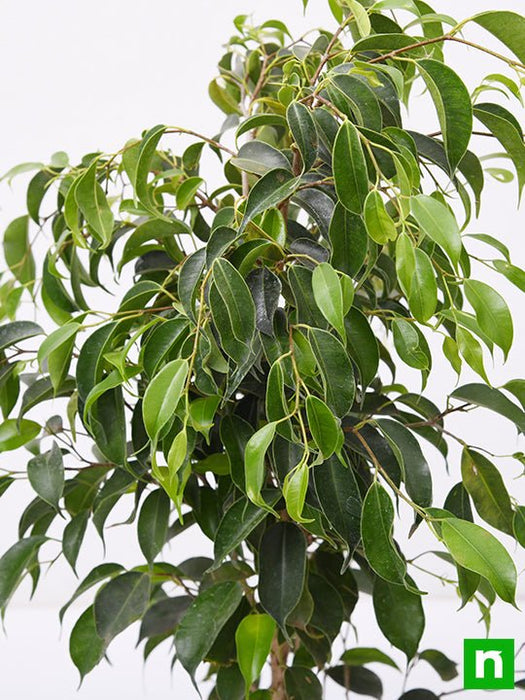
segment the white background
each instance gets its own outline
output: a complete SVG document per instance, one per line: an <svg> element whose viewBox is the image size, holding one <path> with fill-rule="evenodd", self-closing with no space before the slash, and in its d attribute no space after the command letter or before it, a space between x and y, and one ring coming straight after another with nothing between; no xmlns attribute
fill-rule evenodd
<svg viewBox="0 0 525 700"><path fill-rule="evenodd" d="M73 161L84 153L99 149L110 152L156 123L181 124L213 136L223 117L207 98L207 86L221 53L221 44L232 32L231 20L238 13L253 13L257 21L277 17L287 22L295 35L312 26L334 27L324 0L313 0L305 22L301 16L299 0L194 0L185 3L180 0L78 0L0 1L0 58L2 108L0 112L0 172L26 160L46 160L54 150L67 150ZM7 637L0 636L0 697L19 700L60 698L88 700L122 697L129 699L171 697L191 700L197 696L179 665L171 675L166 646L156 651L143 669L140 650L133 650L137 631L134 627L115 641L109 651L113 666L102 663L75 693L79 678L66 653L69 627L90 601L85 599L71 609L61 636L57 612L77 584L67 566L58 566L49 572L32 602L28 602L28 587L23 587L10 606L6 620ZM432 585L435 593L426 605L428 622L422 647L438 647L460 662L463 637L483 637L476 609L471 606L456 615L457 599L446 590ZM515 212L516 187L489 182L480 223L471 224L470 232L491 232L511 246L515 263L525 265L523 216ZM482 411L473 416L457 418L453 424L474 444L483 444L504 455L518 447L514 428ZM496 385L523 374L525 328L520 297L510 286L499 283L511 301L518 339L507 365L502 369L499 356L490 373ZM30 496L23 484L17 484L0 500L0 552L15 542L17 518ZM447 49L465 80L473 87L479 77L500 67L487 57L455 46ZM132 528L116 528L108 538L107 560L132 565L141 560ZM492 637L515 637L518 643L524 642L524 615L507 605L499 604L494 608ZM353 616L361 645L377 645L389 653L389 645L376 628L369 599L363 598ZM440 504L451 485L458 480L459 467L456 450L450 460L451 479L447 478L442 459L429 451L437 493L436 504ZM174 563L197 553L210 553L210 544L191 532L179 538L164 555ZM501 5L481 0L435 0L436 11L465 16ZM22 211L21 187L15 182L13 190L1 187L0 216L2 227ZM442 406L444 390L452 390L455 379L436 355L437 374L428 391ZM100 560L103 547L92 531L78 563L81 577ZM432 670L422 663L411 675L407 688L421 686L445 689ZM513 495L525 502L519 467L510 460L499 461ZM437 120L424 98L410 116L411 124L424 123L424 131L432 131ZM400 695L400 675L377 668L385 680L385 699L392 700ZM412 554L436 545L420 532L407 547ZM326 698L342 698L341 690L329 683ZM504 7L523 12L522 0L507 0ZM417 376L406 373L401 379L417 390ZM487 41L487 36L471 27L468 37ZM4 457L0 465L24 468L24 460L11 466ZM406 519L398 534L401 540L409 525ZM520 584L520 606L525 607L524 589ZM506 545L514 554L515 544L503 536ZM518 668L525 668L525 655L518 658ZM459 677L446 690L462 686ZM505 698L512 694L500 692L491 696ZM432 586L423 576L419 585ZM401 664L402 654L391 651ZM430 567L437 561L427 558Z"/></svg>

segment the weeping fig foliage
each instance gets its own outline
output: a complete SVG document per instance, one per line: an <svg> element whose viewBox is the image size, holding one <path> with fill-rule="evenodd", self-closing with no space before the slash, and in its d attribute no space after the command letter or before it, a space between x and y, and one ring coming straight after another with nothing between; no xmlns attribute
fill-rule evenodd
<svg viewBox="0 0 525 700"><path fill-rule="evenodd" d="M458 674L442 650L421 649L429 582L420 571L418 555L457 592L460 605L478 605L487 624L496 598L515 606L517 577L513 555L525 542L525 509L513 496L514 481L487 444L470 445L450 427L453 412L487 411L525 433L525 379L509 376L503 386L494 386L490 355L502 363L512 350L515 327L499 281L525 291L525 276L496 232L480 234L476 224L487 178L513 182L519 198L525 184L525 146L520 118L525 67L525 18L499 9L456 20L420 0L328 0L325 28L295 39L278 18L259 25L240 15L208 93L225 120L210 138L187 128L157 125L130 139L115 153L93 152L73 164L60 152L46 164L21 164L6 174L10 180L34 167L27 186L27 209L3 231L4 268L0 288L0 434L2 503L26 475L35 496L20 516L19 539L0 557L0 605L2 612L25 577L40 586L40 562L62 557L81 579L59 616L82 594L86 609L71 627L70 655L83 678L110 654L112 639L137 621L145 659L159 645L189 673L198 689L212 688L210 698L322 698L324 682L380 698L383 686L374 662L396 669L425 660L438 672L425 697ZM141 550L134 567L103 561L88 573L83 562L83 544L92 527L104 540L110 526L123 520ZM370 595L384 649L357 646L348 632L354 608ZM473 63L478 50L492 56L495 70L466 87L460 61L449 66L447 48L452 44ZM209 552L174 562L169 544L185 531L200 531L209 540ZM439 402L426 395L437 356L443 356L456 380L441 381ZM445 500L434 497L433 481L443 480L450 445L450 491ZM407 106L416 123L421 99L433 105L428 123L406 128ZM426 531L405 554L406 535ZM486 47L472 41L471 34L486 36ZM512 446L515 467L525 460ZM412 378L405 387L395 374Z"/></svg>

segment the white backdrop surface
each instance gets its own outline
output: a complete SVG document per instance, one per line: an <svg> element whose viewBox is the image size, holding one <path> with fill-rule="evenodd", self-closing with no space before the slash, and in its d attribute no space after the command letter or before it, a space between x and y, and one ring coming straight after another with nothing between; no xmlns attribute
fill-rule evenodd
<svg viewBox="0 0 525 700"><path fill-rule="evenodd" d="M0 0L0 60L2 107L0 114L0 173L21 161L46 159L56 150L66 150L73 160L92 150L115 151L129 138L158 123L176 124L214 135L223 117L207 98L207 84L213 76L223 41L232 33L231 19L238 13L252 13L257 21L277 17L287 22L295 35L312 26L334 26L323 0L312 0L306 19L301 18L299 0L193 0L187 3L180 0L50 0L46 2ZM134 650L136 626L120 636L110 647L112 666L102 663L86 680L77 693L78 675L68 658L67 643L70 627L88 603L85 599L71 608L61 634L57 611L76 586L76 580L67 566L57 566L49 572L32 602L28 602L28 587L24 585L11 604L6 617L7 636L0 635L0 697L11 700L50 699L104 700L111 697L191 699L198 697L179 665L170 674L168 650L162 645L143 668L140 650ZM463 637L482 637L484 633L473 606L457 614L458 600L446 590L433 587L436 592L426 604L427 626L422 646L440 648L460 662ZM489 182L481 218L470 226L470 232L490 232L510 245L515 263L525 266L524 214L515 211L515 187ZM481 410L474 415L456 417L454 424L474 444L484 444L497 453L509 453L519 447L514 430ZM525 328L522 299L510 286L503 284L514 314L518 339L506 367L495 366L490 372L495 384L523 375ZM15 541L17 518L29 497L29 490L19 483L0 500L0 553ZM515 637L518 645L525 641L525 615L505 604L495 605L491 637ZM106 559L132 565L140 559L132 528L116 528L108 537ZM375 625L370 599L363 596L354 615L360 645L390 648ZM497 66L490 58L454 47L447 48L470 85ZM175 562L198 554L210 554L210 542L190 531L177 539L166 552L166 559ZM450 458L451 479L447 477L442 459L429 452L439 504L460 473L456 450ZM495 7L496 3L479 0L434 0L437 11L464 16ZM0 190L0 223L2 227L22 211L23 198L16 183L11 190L4 183ZM92 530L80 557L79 574L84 576L102 557L102 545ZM428 390L437 400L454 387L454 376L436 356L437 373ZM407 688L424 685L438 690L444 687L429 667L421 663L411 675ZM525 490L516 463L507 460L502 464L514 496L525 503ZM385 700L396 700L401 690L399 673L378 669L385 680ZM414 125L424 120L426 129L435 117L424 97L409 118ZM421 531L407 547L415 553L433 543ZM330 682L324 697L335 700L345 694ZM523 0L507 0L505 7L523 13ZM408 372L399 378L417 390L418 378ZM525 608L525 590L521 578L519 604ZM510 691L491 694L493 698L515 697ZM448 685L447 690L461 687L461 677ZM518 656L518 668L525 668L525 654ZM487 39L472 28L470 36ZM515 545L506 537L505 544L514 552ZM464 695L478 699L480 693L473 691ZM402 655L393 650L393 654L402 664ZM518 552L521 572L525 561Z"/></svg>

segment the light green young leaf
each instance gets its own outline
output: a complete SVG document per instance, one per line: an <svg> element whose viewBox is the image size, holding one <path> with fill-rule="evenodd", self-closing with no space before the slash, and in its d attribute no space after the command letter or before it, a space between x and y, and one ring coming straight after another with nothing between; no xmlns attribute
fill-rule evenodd
<svg viewBox="0 0 525 700"><path fill-rule="evenodd" d="M53 442L51 449L44 454L38 455L29 460L27 467L28 478L33 488L39 496L57 510L59 509L59 500L62 496L64 485L64 468L62 455L61 451L56 442Z"/></svg>
<svg viewBox="0 0 525 700"><path fill-rule="evenodd" d="M509 50L513 52L522 63L525 63L525 17L515 12L504 10L495 10L481 13L474 16L471 20L481 26L492 34L504 44Z"/></svg>
<svg viewBox="0 0 525 700"><path fill-rule="evenodd" d="M414 266L411 284L410 292L408 296L409 307L415 319L421 323L425 323L434 315L437 304L437 281L435 272L430 259L426 253L418 248L414 250Z"/></svg>
<svg viewBox="0 0 525 700"><path fill-rule="evenodd" d="M22 216L12 221L5 230L3 238L3 248L5 260L14 277L23 285L27 286L31 291L35 277L35 264L29 241L28 229L29 229L29 216Z"/></svg>
<svg viewBox="0 0 525 700"><path fill-rule="evenodd" d="M457 325L456 330L456 341L460 354L470 367L485 380L486 384L490 384L484 366L482 347L475 337L467 330Z"/></svg>
<svg viewBox="0 0 525 700"><path fill-rule="evenodd" d="M411 197L411 212L423 232L443 249L453 264L457 266L461 253L462 245L458 223L448 207L435 198L423 194Z"/></svg>
<svg viewBox="0 0 525 700"><path fill-rule="evenodd" d="M315 396L310 394L305 401L308 423L313 439L325 459L328 459L337 449L341 442L341 430L339 421L328 407L322 400Z"/></svg>
<svg viewBox="0 0 525 700"><path fill-rule="evenodd" d="M370 35L372 29L369 16L365 8L356 0L345 0L345 3L353 14L359 34L362 38Z"/></svg>
<svg viewBox="0 0 525 700"><path fill-rule="evenodd" d="M372 190L366 198L364 206L364 219L368 234L375 242L381 245L385 245L390 241L396 239L397 233L396 227L394 222L387 212L384 202L380 194L377 190Z"/></svg>
<svg viewBox="0 0 525 700"><path fill-rule="evenodd" d="M275 622L268 614L253 614L244 618L237 628L235 635L238 665L245 680L247 693L251 686L258 678L269 654L276 626Z"/></svg>
<svg viewBox="0 0 525 700"><path fill-rule="evenodd" d="M264 500L261 495L261 491L263 487L266 473L265 462L266 453L275 436L277 422L269 422L252 435L247 444L245 450L245 469L246 491L248 497L255 505L273 512L273 510Z"/></svg>
<svg viewBox="0 0 525 700"><path fill-rule="evenodd" d="M344 322L343 303L342 289L339 277L337 273L328 262L318 264L314 269L312 277L312 287L315 300L318 307L325 318L337 331L344 341L346 337Z"/></svg>
<svg viewBox="0 0 525 700"><path fill-rule="evenodd" d="M283 485L283 495L285 499L287 511L292 520L299 523L305 523L312 522L312 520L306 519L302 516L309 479L309 468L307 462L303 461L299 465L286 475Z"/></svg>
<svg viewBox="0 0 525 700"><path fill-rule="evenodd" d="M169 363L152 379L145 392L142 409L145 428L152 441L156 441L162 429L174 414L177 404L181 397L189 368L187 360L178 359Z"/></svg>

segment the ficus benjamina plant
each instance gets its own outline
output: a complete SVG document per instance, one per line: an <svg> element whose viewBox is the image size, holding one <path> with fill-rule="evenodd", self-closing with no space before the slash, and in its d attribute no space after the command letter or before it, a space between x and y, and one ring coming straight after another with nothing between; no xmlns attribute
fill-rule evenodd
<svg viewBox="0 0 525 700"><path fill-rule="evenodd" d="M509 551L525 544L525 509L510 494L489 446L472 446L448 428L448 414L488 409L525 432L525 379L515 378L493 387L485 361L496 349L506 359L513 342L513 318L497 286L476 278L487 268L525 292L525 272L511 262L509 250L495 235L475 233L486 175L525 186L525 144L519 119L525 73L525 17L502 10L486 11L462 21L436 12L423 0L328 0L327 21L333 27L293 39L280 19L259 25L240 15L208 93L226 117L220 132L209 138L186 128L159 125L128 141L117 153L89 153L73 166L61 151L47 164L21 164L5 175L8 180L35 168L27 188L27 211L4 229L0 341L0 451L4 452L0 495L27 477L35 494L20 517L19 538L0 559L0 606L3 610L25 576L38 586L41 564L63 557L75 572L90 521L102 539L124 501L143 556L132 569L105 560L83 577L59 616L82 594L86 607L71 629L70 654L82 678L108 655L113 638L138 620L145 659L160 644L213 699L264 698L315 700L341 688L380 699L384 689L370 662L403 669L390 644L406 657L406 675L418 661L427 661L445 682L457 676L456 665L441 650L420 648L427 604L419 557L425 554L426 569L457 591L461 606L477 604L487 625L496 598L515 606L517 570ZM451 43L475 60L478 51L491 56L501 67L470 90L444 58ZM352 610L369 594L387 651L359 646L352 632ZM211 555L172 561L165 545L191 527L209 538ZM459 379L437 406L425 393L434 354L443 354ZM444 502L433 502L432 476L444 479L449 444L461 445L462 459L449 460L452 487ZM394 538L426 528L434 546L407 558ZM423 92L432 106L432 123L417 131L402 126L408 104L416 115ZM440 690L403 690L403 674L388 698L431 700ZM471 28L480 28L500 42L500 52L469 40ZM403 366L422 378L410 389L395 381ZM489 143L501 168L478 152ZM189 145L174 152L181 134ZM519 468L523 454L509 454Z"/></svg>

